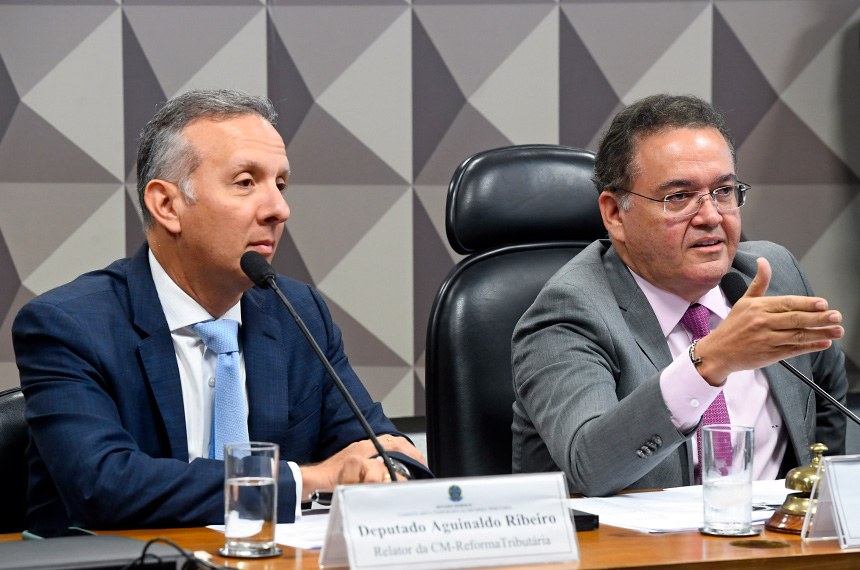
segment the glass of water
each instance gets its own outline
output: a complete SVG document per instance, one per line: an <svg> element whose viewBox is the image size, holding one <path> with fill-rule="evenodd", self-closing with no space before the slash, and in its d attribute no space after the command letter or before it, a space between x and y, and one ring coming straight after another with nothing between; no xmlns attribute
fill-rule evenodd
<svg viewBox="0 0 860 570"><path fill-rule="evenodd" d="M224 461L225 465L225 546L218 552L224 556L250 558L257 558L275 556L281 553L275 541L275 530L277 519L277 489L279 458L279 448L277 444L264 442L248 442L225 445Z"/></svg>
<svg viewBox="0 0 860 570"><path fill-rule="evenodd" d="M704 509L704 522L702 533L725 536L747 536L758 534L758 530L752 528L752 466L754 442L754 429L750 427L720 424L715 424L702 427L703 458L701 457Z"/></svg>

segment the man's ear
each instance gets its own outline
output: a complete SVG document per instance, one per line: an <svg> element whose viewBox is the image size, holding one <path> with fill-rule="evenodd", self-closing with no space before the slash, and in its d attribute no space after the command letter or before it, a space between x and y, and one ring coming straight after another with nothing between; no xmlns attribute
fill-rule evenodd
<svg viewBox="0 0 860 570"><path fill-rule="evenodd" d="M163 226L169 233L176 234L180 233L181 225L178 212L185 204L184 196L176 184L159 179L153 179L147 185L144 192L144 201L156 224Z"/></svg>
<svg viewBox="0 0 860 570"><path fill-rule="evenodd" d="M621 218L622 208L619 199L619 195L615 192L604 190L599 196L599 207L604 224L612 241L616 243L624 243L625 239L624 226Z"/></svg>

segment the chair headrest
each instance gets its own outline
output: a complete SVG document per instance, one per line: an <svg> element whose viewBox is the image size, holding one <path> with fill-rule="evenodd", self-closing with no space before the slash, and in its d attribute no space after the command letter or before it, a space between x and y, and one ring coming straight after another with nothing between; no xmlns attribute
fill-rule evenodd
<svg viewBox="0 0 860 570"><path fill-rule="evenodd" d="M469 254L507 245L554 241L592 241L606 236L598 206L598 193L592 180L594 155L591 151L556 145L519 145L483 151L468 158L457 167L449 186L446 209L446 232L451 247L460 254Z"/></svg>

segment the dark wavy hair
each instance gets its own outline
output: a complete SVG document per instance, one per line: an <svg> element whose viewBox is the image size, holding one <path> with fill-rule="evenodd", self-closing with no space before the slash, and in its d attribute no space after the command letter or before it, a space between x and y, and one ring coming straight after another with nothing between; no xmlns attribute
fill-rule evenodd
<svg viewBox="0 0 860 570"><path fill-rule="evenodd" d="M638 100L616 115L602 138L597 151L593 179L599 191L625 192L631 188L637 167L635 159L636 144L645 137L677 128L715 128L722 134L731 151L733 164L736 160L734 141L722 115L709 103L695 96L683 95L657 94Z"/></svg>

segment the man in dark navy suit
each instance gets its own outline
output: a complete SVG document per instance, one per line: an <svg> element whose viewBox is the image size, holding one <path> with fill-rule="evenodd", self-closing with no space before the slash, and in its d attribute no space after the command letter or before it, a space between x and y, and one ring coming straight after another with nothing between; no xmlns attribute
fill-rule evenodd
<svg viewBox="0 0 860 570"><path fill-rule="evenodd" d="M91 528L204 525L223 522L224 463L213 458L212 410L217 356L207 349L192 325L206 320L231 319L239 322L239 365L250 440L278 442L281 452L278 511L281 522L293 522L301 502L314 490L331 490L336 483L381 482L389 478L383 462L371 458L376 452L286 310L272 293L254 287L239 265L242 254L255 250L271 261L290 212L284 197L290 171L284 143L273 124L276 114L268 100L232 91L196 91L169 100L142 131L138 155L138 193L148 242L135 254L38 297L21 310L13 326L14 343L32 438L28 451L30 473L28 525L37 533L78 525ZM385 447L423 463L420 453L397 431L363 387L345 357L341 336L319 294L310 286L279 276L278 282L349 389Z"/></svg>

